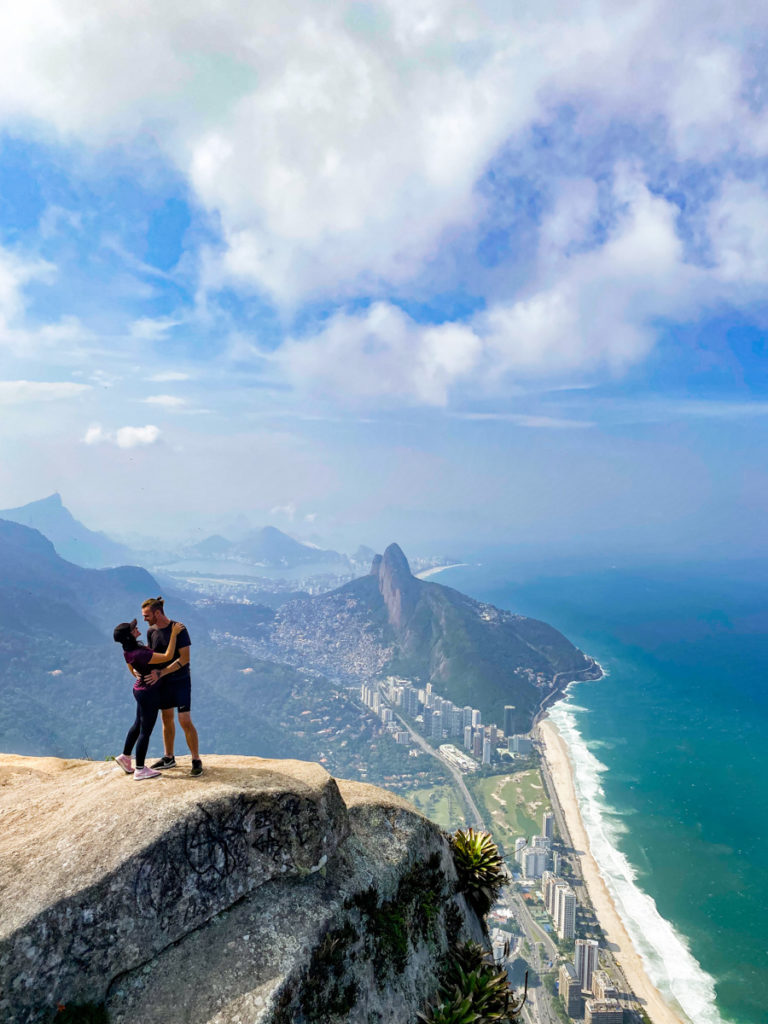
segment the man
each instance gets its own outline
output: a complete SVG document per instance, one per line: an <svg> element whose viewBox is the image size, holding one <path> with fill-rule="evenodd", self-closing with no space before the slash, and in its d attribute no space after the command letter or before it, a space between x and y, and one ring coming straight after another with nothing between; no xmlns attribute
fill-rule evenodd
<svg viewBox="0 0 768 1024"><path fill-rule="evenodd" d="M178 721L184 732L192 757L191 776L196 777L202 775L203 767L199 754L199 744L197 731L191 719L190 636L185 628L178 634L176 659L164 665L159 666L164 680L158 684L164 688L161 700L163 732L164 756L152 765L152 769L161 770L176 767L174 752L175 736L175 709L178 709ZM173 623L164 613L164 602L162 597L148 599L142 603L143 618L148 623L147 640L148 646L154 650L162 652L166 650Z"/></svg>

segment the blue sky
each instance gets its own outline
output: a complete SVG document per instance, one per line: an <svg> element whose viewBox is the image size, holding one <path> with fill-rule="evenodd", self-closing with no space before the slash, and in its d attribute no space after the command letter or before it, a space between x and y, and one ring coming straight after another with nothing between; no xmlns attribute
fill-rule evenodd
<svg viewBox="0 0 768 1024"><path fill-rule="evenodd" d="M768 245L768 114L764 54L768 15L760 5L564 4L348 3L247 4L225 0L171 4L31 0L0 15L0 316L0 505L11 507L55 491L87 525L122 533L198 536L239 516L339 545L401 543L459 550L467 537L565 549L740 554L764 550Z"/></svg>

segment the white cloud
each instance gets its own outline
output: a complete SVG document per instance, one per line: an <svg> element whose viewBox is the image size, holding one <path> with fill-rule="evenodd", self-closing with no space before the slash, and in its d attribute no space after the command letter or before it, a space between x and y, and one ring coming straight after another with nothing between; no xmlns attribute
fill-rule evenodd
<svg viewBox="0 0 768 1024"><path fill-rule="evenodd" d="M79 397L92 389L90 385L65 382L45 382L22 380L0 381L0 405L19 404L24 404L32 402L69 400Z"/></svg>
<svg viewBox="0 0 768 1024"><path fill-rule="evenodd" d="M155 341L162 340L170 330L179 325L184 321L171 318L141 318L136 320L131 324L130 331L131 336L137 340L150 341Z"/></svg>
<svg viewBox="0 0 768 1024"><path fill-rule="evenodd" d="M190 374L177 371L167 371L154 374L147 378L149 381L157 383L178 382L186 381L190 379Z"/></svg>
<svg viewBox="0 0 768 1024"><path fill-rule="evenodd" d="M276 505L271 508L269 514L272 516L282 516L287 518L290 523L294 521L296 514L296 506L292 501L285 505Z"/></svg>
<svg viewBox="0 0 768 1024"><path fill-rule="evenodd" d="M684 316L709 298L714 284L704 270L685 263L682 243L676 231L677 207L649 191L635 171L620 166L617 171L613 198L620 212L612 232L602 245L570 251L573 243L583 241L595 205L592 189L567 187L550 220L543 223L539 256L530 285L511 302L498 301L466 323L420 324L392 304L378 303L361 313L336 313L314 337L288 340L280 355L286 373L298 385L354 399L385 396L436 405L446 404L454 387L469 383L486 391L509 387L510 381L548 380L596 371L621 372L647 355L655 340L656 318Z"/></svg>
<svg viewBox="0 0 768 1024"><path fill-rule="evenodd" d="M100 424L91 424L87 429L82 441L87 445L93 445L110 439L110 435L104 432Z"/></svg>
<svg viewBox="0 0 768 1024"><path fill-rule="evenodd" d="M146 403L159 406L170 409L183 407L187 404L185 399L177 396L162 394L145 397L142 401Z"/></svg>
<svg viewBox="0 0 768 1024"><path fill-rule="evenodd" d="M92 424L87 430L83 438L83 443L90 445L102 443L113 443L121 448L126 449L155 444L160 438L161 432L157 426L147 425L142 427L126 426L119 428L115 431L105 431L100 424Z"/></svg>
<svg viewBox="0 0 768 1024"><path fill-rule="evenodd" d="M375 304L362 314L336 313L321 332L308 340L291 339L284 345L279 358L287 374L296 384L354 399L388 395L436 405L445 404L451 384L472 370L480 353L481 341L469 327L451 323L435 326L419 325L397 307L384 302Z"/></svg>
<svg viewBox="0 0 768 1024"><path fill-rule="evenodd" d="M33 335L22 328L24 314L26 310L25 286L35 280L50 280L55 274L55 269L50 263L40 260L28 260L6 248L0 247L0 345L21 352L30 347ZM62 334L67 335L73 321L69 320L57 325L50 325L37 332L38 340L48 343L59 341Z"/></svg>
<svg viewBox="0 0 768 1024"><path fill-rule="evenodd" d="M595 426L595 421L580 420L536 414L508 413L455 413L456 418L468 421L489 422L497 421L504 422L509 422L519 426L537 429L561 429L566 430L590 428Z"/></svg>
<svg viewBox="0 0 768 1024"><path fill-rule="evenodd" d="M141 427L125 426L117 430L115 436L117 446L124 449L153 444L159 440L161 432L157 426L151 425Z"/></svg>
<svg viewBox="0 0 768 1024"><path fill-rule="evenodd" d="M768 221L768 196L760 183L730 180L702 218L715 265L708 269L689 263L677 227L678 207L649 190L650 171L619 169L609 215L588 158L569 177L556 160L562 110L575 111L584 148L607 131L612 146L643 150L653 171L677 159L703 163L768 153L768 120L755 85L763 71L758 48L768 34L768 9L750 0L726 13L712 6L692 17L688 8L660 3L500 5L496 0L424 0L415 6L392 0L350 6L342 1L244 4L239 0L191 0L183 7L137 0L129 12L121 0L30 0L0 9L0 123L22 126L31 120L94 147L152 135L221 232L200 256L199 309L205 309L206 290L235 284L265 291L286 308L319 295L334 311L315 334L291 338L277 353L272 366L300 386L360 400L385 397L442 406L460 386L491 390L515 380L558 380L570 374L621 373L647 356L654 344L658 320L688 317L721 298L752 302L768 275L763 239ZM467 229L464 259L477 241L472 232L495 212L479 184L491 165L504 167L503 154L527 150L533 177L542 176L551 195L527 278L500 268L476 288L487 309L467 321L425 325L401 311L395 297L419 278L419 288L428 292L435 264ZM30 333L22 330L25 284L54 270L0 250L0 343L53 345L82 333L80 322L71 319ZM168 316L135 318L128 332L138 342L160 342L185 320ZM532 126L552 145L552 167L530 147ZM54 235L67 214L52 207L41 227ZM144 400L163 408L180 407L184 399L161 394ZM158 383L185 380L188 375L167 370L149 378ZM235 354L256 359L259 349L246 338ZM360 297L375 300L361 312L342 305Z"/></svg>
<svg viewBox="0 0 768 1024"><path fill-rule="evenodd" d="M482 0L470 6L457 0L425 0L416 7L392 0L351 7L342 1L244 4L239 0L191 0L183 6L136 0L129 11L120 0L102 0L97 9L85 0L30 0L22 6L7 3L0 12L0 119L9 124L29 117L96 146L150 131L190 183L199 201L221 220L224 248L209 251L207 281L214 285L230 278L263 288L287 303L312 294L350 294L408 280L434 255L445 229L473 223L481 206L475 186L491 160L510 139L518 141L536 120L546 123L563 105L582 110L584 124L634 123L651 129L661 144L667 137L680 156L706 160L733 148L749 153L768 150L768 120L746 98L751 77L760 72L758 43L766 34L767 9L755 2L691 12L685 5L609 3L565 5L546 1L533 8ZM153 340L165 335L173 320L137 320L133 336Z"/></svg>
<svg viewBox="0 0 768 1024"><path fill-rule="evenodd" d="M758 183L733 180L725 182L718 198L710 205L708 213L708 230L719 275L726 281L733 283L738 288L748 288L756 284L763 285L768 281L768 249L765 244L768 233L768 196Z"/></svg>

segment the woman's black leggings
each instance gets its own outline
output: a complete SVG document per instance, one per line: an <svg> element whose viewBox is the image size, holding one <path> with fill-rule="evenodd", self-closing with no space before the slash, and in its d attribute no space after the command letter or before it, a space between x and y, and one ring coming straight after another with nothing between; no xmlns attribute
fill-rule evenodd
<svg viewBox="0 0 768 1024"><path fill-rule="evenodd" d="M136 744L136 750L135 759L137 768L143 768L151 734L155 725L159 710L155 694L148 691L143 692L134 690L134 694L137 704L137 714L134 722L127 734L123 751L126 756L130 756Z"/></svg>

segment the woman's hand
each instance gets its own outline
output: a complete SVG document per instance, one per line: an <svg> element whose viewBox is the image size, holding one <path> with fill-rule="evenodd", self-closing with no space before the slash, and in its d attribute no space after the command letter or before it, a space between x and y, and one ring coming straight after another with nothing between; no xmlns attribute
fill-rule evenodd
<svg viewBox="0 0 768 1024"><path fill-rule="evenodd" d="M179 622L174 622L171 635L174 636L178 635L181 631L185 629L185 625Z"/></svg>

